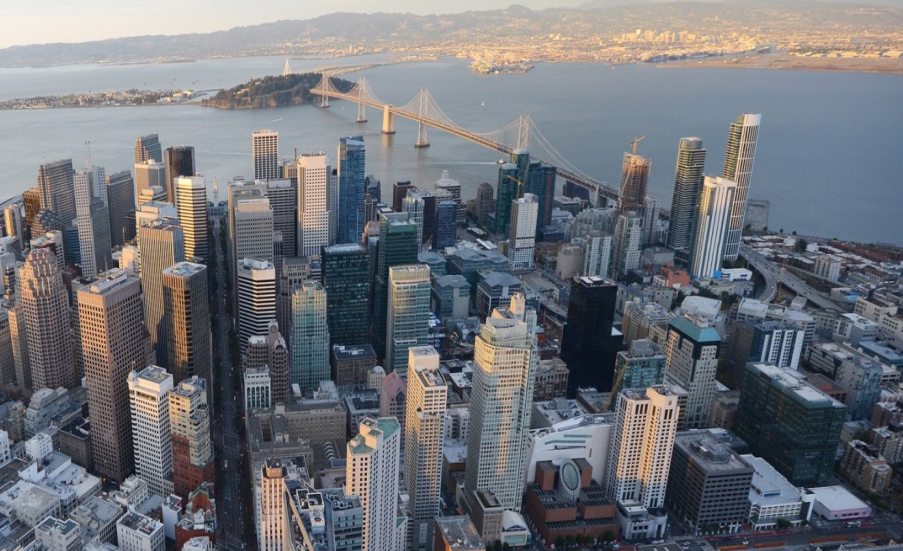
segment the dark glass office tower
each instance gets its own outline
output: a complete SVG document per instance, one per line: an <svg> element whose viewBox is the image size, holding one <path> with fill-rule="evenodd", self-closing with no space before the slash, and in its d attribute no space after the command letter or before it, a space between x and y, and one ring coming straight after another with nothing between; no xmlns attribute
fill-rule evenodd
<svg viewBox="0 0 903 551"><path fill-rule="evenodd" d="M166 187L167 201L176 204L174 179L181 176L193 176L196 174L195 155L195 149L191 146L174 146L164 150L164 163L166 171Z"/></svg>
<svg viewBox="0 0 903 551"><path fill-rule="evenodd" d="M698 202L703 182L706 151L702 146L702 138L688 137L680 140L673 193L667 245L675 254L676 263L686 266L689 261L690 251L693 245L698 209Z"/></svg>
<svg viewBox="0 0 903 551"><path fill-rule="evenodd" d="M364 220L365 168L365 149L363 136L341 137L338 147L338 198L337 243L359 243L363 234Z"/></svg>
<svg viewBox="0 0 903 551"><path fill-rule="evenodd" d="M551 225L551 215L553 204L557 169L553 166L543 166L541 162L531 162L529 166L528 179L528 183L526 187L526 192L534 194L537 198L539 204L537 220L537 231L541 228Z"/></svg>
<svg viewBox="0 0 903 551"><path fill-rule="evenodd" d="M422 239L422 244L427 245L435 242L436 235L437 213L437 195L431 190L421 194L421 198L423 202L423 216Z"/></svg>
<svg viewBox="0 0 903 551"><path fill-rule="evenodd" d="M134 214L136 210L134 187L134 182L130 171L126 170L108 175L106 183L109 214L111 245L116 248L124 245L127 236L132 236L135 232L135 219Z"/></svg>
<svg viewBox="0 0 903 551"><path fill-rule="evenodd" d="M512 201L517 199L520 186L519 173L517 165L511 163L507 163L500 166L496 192L497 202L496 207L494 233L507 235L509 228Z"/></svg>
<svg viewBox="0 0 903 551"><path fill-rule="evenodd" d="M417 224L409 220L408 213L391 213L381 217L378 249L377 256L377 267L374 285L374 296L373 317L371 325L371 341L378 357L384 358L386 347L387 297L389 282L389 268L393 266L418 263L417 255L419 250Z"/></svg>
<svg viewBox="0 0 903 551"><path fill-rule="evenodd" d="M367 249L360 244L355 243L324 247L322 257L322 282L326 293L327 321L331 345L358 345L368 343L369 332L368 305L370 290L369 258Z"/></svg>
<svg viewBox="0 0 903 551"><path fill-rule="evenodd" d="M567 365L570 372L568 383L568 394L573 397L579 387L594 387L600 391L609 391L612 387L616 356L621 347L623 336L619 333L612 335L612 327L618 286L612 281L601 277L577 277L572 280L567 322L563 333L560 357Z"/></svg>
<svg viewBox="0 0 903 551"><path fill-rule="evenodd" d="M436 214L436 226L435 239L433 242L433 250L439 250L454 245L457 237L457 224L456 220L457 214L457 204L453 201L441 201L437 207Z"/></svg>
<svg viewBox="0 0 903 551"><path fill-rule="evenodd" d="M392 209L396 212L402 212L403 208L402 206L404 198L407 196L407 191L413 187L411 181L399 181L394 184L393 189L393 196Z"/></svg>

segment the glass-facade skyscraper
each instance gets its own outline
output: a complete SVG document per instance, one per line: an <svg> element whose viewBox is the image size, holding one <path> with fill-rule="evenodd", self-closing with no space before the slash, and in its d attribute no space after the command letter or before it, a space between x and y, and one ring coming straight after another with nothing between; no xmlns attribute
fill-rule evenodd
<svg viewBox="0 0 903 551"><path fill-rule="evenodd" d="M745 216L758 132L761 120L761 114L745 114L737 117L737 121L731 124L725 160L723 176L737 183L733 199L728 231L725 242L725 248L724 259L732 261L736 260L739 254L739 247Z"/></svg>
<svg viewBox="0 0 903 551"><path fill-rule="evenodd" d="M617 292L617 285L610 280L600 277L577 277L572 280L567 322L563 333L560 358L567 363L570 372L568 383L569 395L574 396L579 387L594 387L601 391L611 390L616 355L621 346L623 336L619 333L613 334L612 330Z"/></svg>
<svg viewBox="0 0 903 551"><path fill-rule="evenodd" d="M341 137L338 147L338 217L337 243L360 243L364 225L365 164L365 149L363 136Z"/></svg>
<svg viewBox="0 0 903 551"><path fill-rule="evenodd" d="M418 262L417 255L419 250L417 224L409 220L408 213L392 213L381 216L376 272L374 283L374 297L371 341L378 357L385 357L386 351L386 326L388 307L387 301L389 282L389 267L407 264L414 264Z"/></svg>
<svg viewBox="0 0 903 551"><path fill-rule="evenodd" d="M323 248L322 258L322 279L327 299L327 316L331 343L341 345L358 345L368 343L368 305L371 283L368 250L360 244L352 243Z"/></svg>
<svg viewBox="0 0 903 551"><path fill-rule="evenodd" d="M698 208L698 200L702 188L706 150L702 146L702 138L687 137L680 140L677 162L676 167L667 245L675 254L675 259L679 264L686 265L689 261L690 252L692 248Z"/></svg>

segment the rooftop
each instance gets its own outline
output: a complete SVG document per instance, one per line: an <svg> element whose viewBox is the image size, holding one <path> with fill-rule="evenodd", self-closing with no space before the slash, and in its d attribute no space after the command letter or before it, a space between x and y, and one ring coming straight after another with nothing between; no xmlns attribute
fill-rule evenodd
<svg viewBox="0 0 903 551"><path fill-rule="evenodd" d="M706 326L700 326L692 320L686 317L676 317L670 321L671 327L690 338L697 343L717 343L721 341L721 338L717 331L714 327Z"/></svg>
<svg viewBox="0 0 903 551"><path fill-rule="evenodd" d="M827 487L809 488L803 489L806 495L812 496L826 508L833 511L842 510L850 511L860 509L869 509L870 507L842 486L825 486Z"/></svg>
<svg viewBox="0 0 903 551"><path fill-rule="evenodd" d="M174 265L164 269L162 273L171 274L184 277L199 273L207 269L206 265L189 262L179 262Z"/></svg>
<svg viewBox="0 0 903 551"><path fill-rule="evenodd" d="M764 506L781 504L791 502L797 502L801 500L799 489L792 484L769 463L765 459L749 454L740 456L755 469L749 494L750 501Z"/></svg>
<svg viewBox="0 0 903 551"><path fill-rule="evenodd" d="M675 438L675 449L680 449L707 473L716 472L750 471L754 468L733 452L731 447L724 442L711 436L707 431L678 432Z"/></svg>
<svg viewBox="0 0 903 551"><path fill-rule="evenodd" d="M376 355L371 345L367 344L362 345L333 345L332 349L332 353L336 360L369 359L376 360Z"/></svg>
<svg viewBox="0 0 903 551"><path fill-rule="evenodd" d="M775 385L794 395L807 403L829 405L834 408L846 408L843 404L825 394L806 382L805 375L795 370L785 369L771 365L761 363L749 364L758 372L761 377L770 379Z"/></svg>
<svg viewBox="0 0 903 551"><path fill-rule="evenodd" d="M435 519L437 529L441 532L449 547L450 551L468 551L480 549L485 549L482 541L473 524L467 515L462 516L440 517Z"/></svg>

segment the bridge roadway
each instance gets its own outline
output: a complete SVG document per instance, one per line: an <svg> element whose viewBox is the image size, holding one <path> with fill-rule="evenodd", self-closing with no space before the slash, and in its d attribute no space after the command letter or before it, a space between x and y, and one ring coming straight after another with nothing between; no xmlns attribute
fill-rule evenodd
<svg viewBox="0 0 903 551"><path fill-rule="evenodd" d="M393 116L396 115L440 130L502 153L508 155L512 152L512 148L483 136L437 120L390 105L381 104L366 97L358 97L331 90L324 90L316 88L309 91L313 94L359 103L383 111L384 117L387 112ZM610 186L582 176L559 166L557 170L558 176L588 190L597 196L602 197L610 201L617 201L618 195L618 190Z"/></svg>

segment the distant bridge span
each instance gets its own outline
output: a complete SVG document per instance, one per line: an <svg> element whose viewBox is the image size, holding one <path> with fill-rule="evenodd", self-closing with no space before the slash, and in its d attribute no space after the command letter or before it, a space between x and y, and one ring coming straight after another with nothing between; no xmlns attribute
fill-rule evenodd
<svg viewBox="0 0 903 551"><path fill-rule="evenodd" d="M602 201L617 201L618 190L581 172L560 155L538 130L529 115L522 115L501 129L485 133L479 133L468 130L454 123L441 109L430 94L428 89L423 89L407 103L401 106L393 106L379 99L368 85L365 77L360 77L355 85L347 92L341 92L334 87L331 78L337 74L344 74L352 71L343 69L340 73L331 71L320 73L323 77L316 87L309 91L321 97L321 107L329 107L329 99L341 99L359 104L357 122L366 122L366 106L383 112L382 133L395 134L394 119L396 115L418 123L418 137L414 147L429 147L427 128L432 127L509 156L516 149L529 149L531 138L551 157L551 162L542 161L531 153L530 158L556 167L558 176L588 191L594 203L598 205ZM357 71L372 67L376 64L357 66Z"/></svg>

